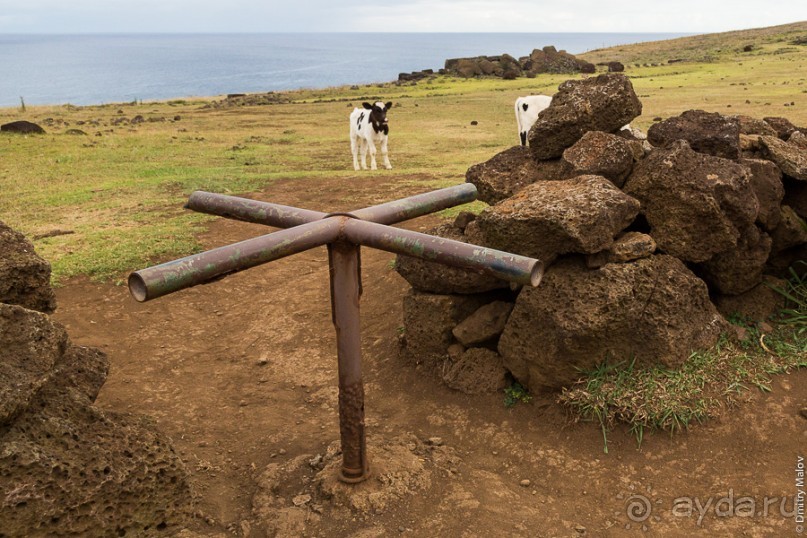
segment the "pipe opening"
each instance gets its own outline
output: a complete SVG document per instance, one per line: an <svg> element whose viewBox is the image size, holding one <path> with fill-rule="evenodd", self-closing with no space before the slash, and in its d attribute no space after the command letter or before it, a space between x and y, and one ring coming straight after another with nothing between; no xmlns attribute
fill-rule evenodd
<svg viewBox="0 0 807 538"><path fill-rule="evenodd" d="M128 279L128 286L130 293L133 297L133 298L139 302L147 301L148 293L144 279L138 273L131 273Z"/></svg>
<svg viewBox="0 0 807 538"><path fill-rule="evenodd" d="M531 286L536 287L541 281L543 277L544 273L544 265L541 261L537 261L532 269L530 276L530 282Z"/></svg>

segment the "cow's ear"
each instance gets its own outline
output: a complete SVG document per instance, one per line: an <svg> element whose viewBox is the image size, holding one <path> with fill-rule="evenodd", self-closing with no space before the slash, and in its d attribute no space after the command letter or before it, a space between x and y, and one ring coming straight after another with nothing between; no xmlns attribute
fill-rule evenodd
<svg viewBox="0 0 807 538"><path fill-rule="evenodd" d="M362 104L363 108L368 110L372 110L372 108L373 108L371 104L366 102L363 102Z"/></svg>
<svg viewBox="0 0 807 538"><path fill-rule="evenodd" d="M386 110L390 110L392 108L393 104L392 102L388 102L385 104L385 108Z"/></svg>

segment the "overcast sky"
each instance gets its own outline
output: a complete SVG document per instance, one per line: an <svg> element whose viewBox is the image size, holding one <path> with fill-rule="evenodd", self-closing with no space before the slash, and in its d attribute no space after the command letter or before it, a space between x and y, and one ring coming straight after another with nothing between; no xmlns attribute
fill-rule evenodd
<svg viewBox="0 0 807 538"><path fill-rule="evenodd" d="M753 28L807 20L807 0L739 0L725 1L703 0L532 0L346 0L161 0L0 0L0 33L100 33L137 32L684 32L709 32Z"/></svg>

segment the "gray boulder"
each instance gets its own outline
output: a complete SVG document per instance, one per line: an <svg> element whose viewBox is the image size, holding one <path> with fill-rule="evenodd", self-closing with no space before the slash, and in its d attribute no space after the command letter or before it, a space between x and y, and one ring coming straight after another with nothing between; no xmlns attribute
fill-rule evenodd
<svg viewBox="0 0 807 538"><path fill-rule="evenodd" d="M589 131L615 132L641 114L642 105L635 93L629 78L620 73L609 73L594 77L577 80L569 80L561 84L549 107L540 113L536 122L529 132L529 145L535 160L547 160L560 157L565 149L570 147Z"/></svg>
<svg viewBox="0 0 807 538"><path fill-rule="evenodd" d="M549 269L539 287L522 289L497 347L505 365L517 380L535 393L568 386L606 359L612 362L633 360L640 366L659 364L671 368L680 366L694 350L706 349L713 345L727 325L710 301L706 285L678 260L670 256L656 255L631 263L606 265L596 270L589 270L578 259L563 259Z"/></svg>
<svg viewBox="0 0 807 538"><path fill-rule="evenodd" d="M491 205L511 196L527 185L540 181L567 179L575 175L567 163L560 160L536 162L532 157L529 148L525 146L515 146L496 155L488 161L471 166L466 173L466 182L474 184L478 190L478 199Z"/></svg>
<svg viewBox="0 0 807 538"><path fill-rule="evenodd" d="M601 176L583 175L568 180L536 183L526 187L512 197L484 210L472 224L477 225L484 245L496 249L537 258L548 266L557 256L567 253L595 253L607 248L613 241L614 237L633 221L639 210L639 202L622 192L609 181Z"/></svg>
<svg viewBox="0 0 807 538"><path fill-rule="evenodd" d="M695 152L683 141L677 141L668 149L656 150L638 164L626 182L623 191L641 201L643 213L651 228L650 233L661 251L689 262L705 262L715 255L735 247L742 233L755 223L758 212L758 203L751 186L749 170L745 167L728 160Z"/></svg>
<svg viewBox="0 0 807 538"><path fill-rule="evenodd" d="M706 154L729 159L737 159L740 155L740 122L736 116L724 116L718 113L709 113L702 110L689 110L678 116L656 123L650 127L647 134L649 142L657 147L666 148L678 140L686 140L694 151Z"/></svg>
<svg viewBox="0 0 807 538"><path fill-rule="evenodd" d="M599 131L589 131L571 147L563 151L563 159L575 173L572 175L592 174L602 176L614 183L617 187L621 187L632 168L634 160L634 151L629 141L619 136Z"/></svg>

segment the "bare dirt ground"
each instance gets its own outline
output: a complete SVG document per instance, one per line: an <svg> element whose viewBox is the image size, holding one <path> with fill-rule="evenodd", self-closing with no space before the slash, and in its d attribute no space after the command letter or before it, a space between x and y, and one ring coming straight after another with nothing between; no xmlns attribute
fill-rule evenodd
<svg viewBox="0 0 807 538"><path fill-rule="evenodd" d="M363 248L362 336L370 459L377 477L361 486L366 496L341 497L339 487L315 486L319 459L338 438L335 337L331 323L326 250L320 248L144 304L135 303L125 287L74 280L58 290L57 320L66 325L75 343L100 347L111 356L112 370L96 404L103 409L148 414L172 440L192 475L198 516L189 527L199 535L262 536L277 531L279 535L334 536L792 536L798 529L792 514L797 462L807 443L807 422L798 412L807 402L807 371L776 378L771 394L749 391L746 402L682 435L648 434L640 448L625 428L609 433L609 454L604 454L602 433L595 424L574 424L550 397L505 409L502 395L472 397L453 391L398 355L401 301L409 285L391 269L392 254ZM309 188L300 182L276 182L255 198L324 211L350 210L420 192L413 186L397 187L404 178L381 173ZM267 232L265 227L223 220L213 223L201 241L212 248ZM438 222L435 216L409 222L405 227L422 231Z"/></svg>

